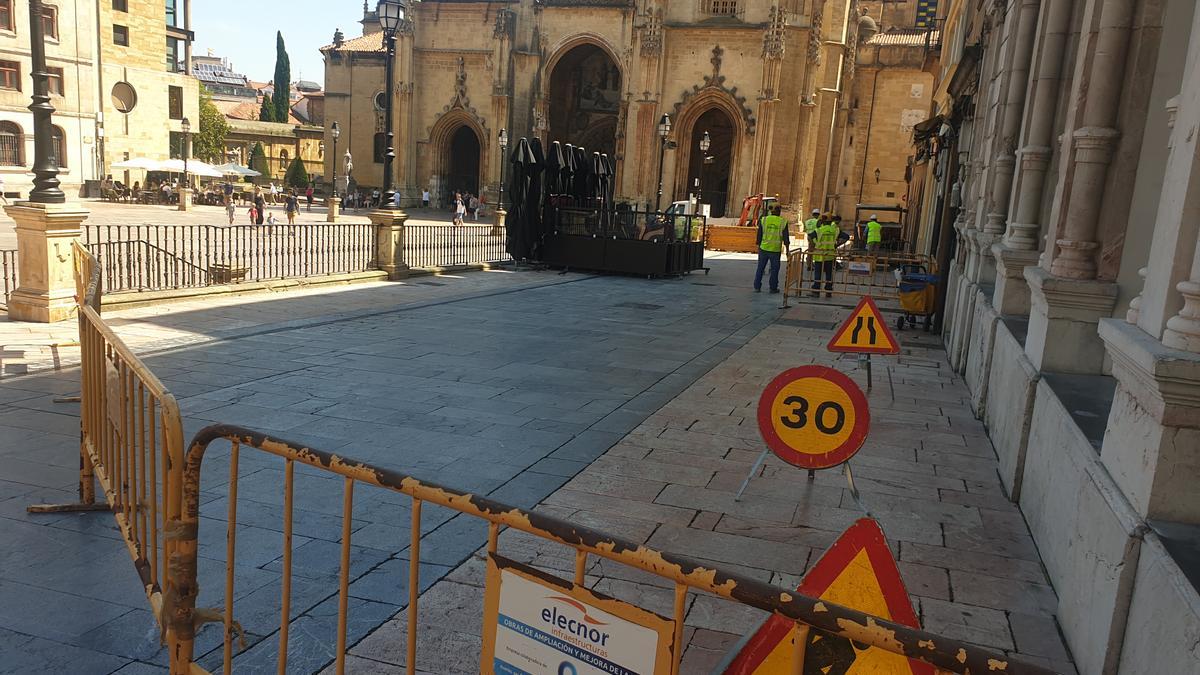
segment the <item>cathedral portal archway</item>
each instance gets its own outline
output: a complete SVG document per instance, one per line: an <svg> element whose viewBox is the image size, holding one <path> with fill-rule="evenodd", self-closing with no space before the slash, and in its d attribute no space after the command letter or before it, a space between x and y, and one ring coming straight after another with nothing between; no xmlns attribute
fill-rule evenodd
<svg viewBox="0 0 1200 675"><path fill-rule="evenodd" d="M727 216L732 176L735 127L733 122L724 110L714 106L702 113L693 124L690 136L690 152L687 183L690 192L695 192L698 184L702 202L711 205L710 216L718 218ZM709 135L710 145L706 153L700 151L700 145L706 131Z"/></svg>
<svg viewBox="0 0 1200 675"><path fill-rule="evenodd" d="M549 80L548 103L550 142L555 140L584 147L588 153L597 152L615 157L617 125L621 101L622 86L620 69L606 50L590 42L569 48L553 65Z"/></svg>
<svg viewBox="0 0 1200 675"><path fill-rule="evenodd" d="M450 194L456 191L478 195L480 183L481 153L481 145L479 137L470 126L463 124L451 134L446 145L445 176L445 187Z"/></svg>

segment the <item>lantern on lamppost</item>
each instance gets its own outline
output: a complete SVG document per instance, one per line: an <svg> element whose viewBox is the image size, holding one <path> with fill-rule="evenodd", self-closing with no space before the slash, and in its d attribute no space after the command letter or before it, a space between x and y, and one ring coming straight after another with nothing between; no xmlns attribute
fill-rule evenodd
<svg viewBox="0 0 1200 675"><path fill-rule="evenodd" d="M504 167L507 160L507 149L509 141L509 135L506 128L502 128L498 135L498 143L500 151L499 194L494 224L490 234L493 236L500 236L504 234L505 221L507 213L504 208Z"/></svg>
<svg viewBox="0 0 1200 675"><path fill-rule="evenodd" d="M384 180L383 197L389 208L395 208L395 202L393 184L393 168L395 155L393 121L394 77L394 64L396 49L396 35L405 17L405 4L400 0L379 0L376 11L378 20L383 32L386 49L386 60L385 75L386 79L385 130Z"/></svg>
<svg viewBox="0 0 1200 675"><path fill-rule="evenodd" d="M189 209L190 193L190 187L188 163L190 154L190 141L191 129L190 120L185 116L181 121L180 127L183 135L183 139L181 153L183 156L184 167L183 178L178 194L178 211L185 211Z"/></svg>
<svg viewBox="0 0 1200 675"><path fill-rule="evenodd" d="M658 134L660 138L660 154L658 172L658 187L656 205L656 211L661 211L661 200L663 192L663 168L665 157L665 153L671 128L671 121L668 114L664 113L661 118L657 128Z"/></svg>
<svg viewBox="0 0 1200 675"><path fill-rule="evenodd" d="M699 145L699 149L701 153L701 159L699 173L696 179L697 201L697 210L699 211L702 200L702 179L705 166L708 160L707 153L711 146L711 140L709 132L705 131Z"/></svg>

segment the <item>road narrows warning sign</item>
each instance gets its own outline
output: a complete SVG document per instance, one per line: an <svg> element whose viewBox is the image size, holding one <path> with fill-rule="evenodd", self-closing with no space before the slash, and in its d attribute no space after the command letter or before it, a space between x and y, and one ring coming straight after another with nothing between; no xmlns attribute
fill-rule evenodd
<svg viewBox="0 0 1200 675"><path fill-rule="evenodd" d="M921 627L897 567L878 522L864 517L847 529L804 577L796 592L804 595L855 609L915 628ZM807 634L803 670L804 675L933 675L935 671L932 665L850 640L810 630ZM793 673L794 640L797 633L796 623L773 615L741 647L724 671L724 675L781 675Z"/></svg>
<svg viewBox="0 0 1200 675"><path fill-rule="evenodd" d="M899 343L891 331L873 299L869 296L864 296L859 303L835 333L827 346L828 351L873 354L899 354Z"/></svg>
<svg viewBox="0 0 1200 675"><path fill-rule="evenodd" d="M760 431L769 449L785 462L806 469L826 469L840 464L851 458L862 446L869 430L870 416L866 399L862 391L850 378L838 371L824 366L809 365L787 370L772 380L761 395L758 410L758 420Z"/></svg>

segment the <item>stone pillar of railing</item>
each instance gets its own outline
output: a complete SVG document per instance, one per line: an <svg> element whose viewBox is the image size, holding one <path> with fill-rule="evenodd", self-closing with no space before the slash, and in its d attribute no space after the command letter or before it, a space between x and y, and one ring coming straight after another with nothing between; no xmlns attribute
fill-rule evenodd
<svg viewBox="0 0 1200 675"><path fill-rule="evenodd" d="M81 224L90 213L78 204L19 202L5 207L5 211L16 223L15 230L18 246L18 286L10 295L8 306L9 318L13 320L49 323L69 319L75 307L75 287L72 243L81 237Z"/></svg>
<svg viewBox="0 0 1200 675"><path fill-rule="evenodd" d="M340 215L341 197L332 196L327 199L327 209L326 222L333 223L338 222Z"/></svg>
<svg viewBox="0 0 1200 675"><path fill-rule="evenodd" d="M408 277L410 270L405 259L405 223L408 217L404 211L399 209L376 209L367 214L376 231L376 260L379 269L387 274L389 280L400 280Z"/></svg>

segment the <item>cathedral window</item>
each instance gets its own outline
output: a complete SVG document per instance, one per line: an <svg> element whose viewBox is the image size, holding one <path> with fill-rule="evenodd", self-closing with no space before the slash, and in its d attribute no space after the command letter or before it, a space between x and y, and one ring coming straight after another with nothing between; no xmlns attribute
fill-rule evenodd
<svg viewBox="0 0 1200 675"><path fill-rule="evenodd" d="M704 13L713 16L725 16L736 17L740 15L739 0L702 0L702 6Z"/></svg>

